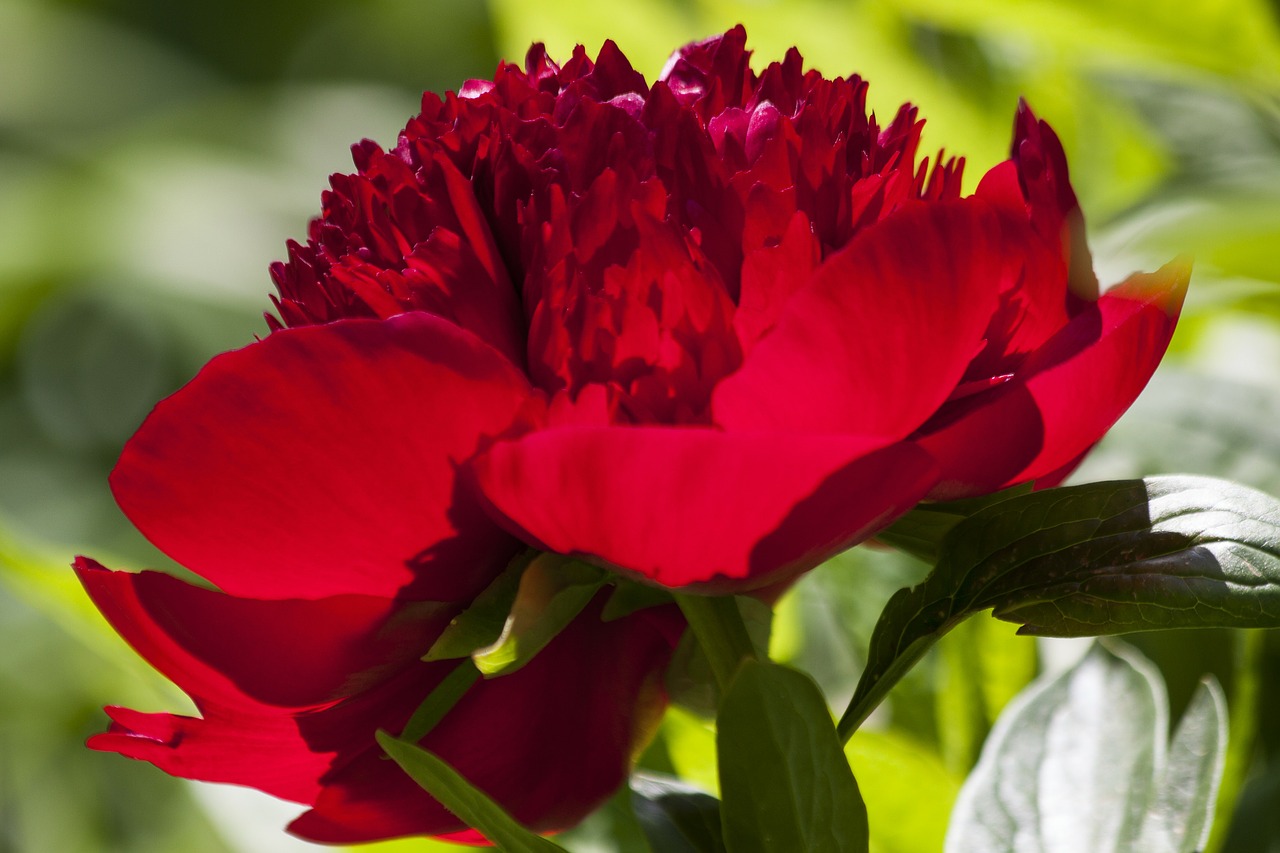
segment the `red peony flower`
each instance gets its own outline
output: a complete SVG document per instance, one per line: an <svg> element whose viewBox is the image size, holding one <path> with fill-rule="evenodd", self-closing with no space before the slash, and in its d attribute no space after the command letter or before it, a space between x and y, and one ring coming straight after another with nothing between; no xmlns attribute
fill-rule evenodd
<svg viewBox="0 0 1280 853"><path fill-rule="evenodd" d="M1020 107L1012 159L987 173L974 196L961 198L961 161L919 161L917 112L905 105L883 129L865 110L866 83L805 71L797 51L756 75L740 28L677 52L653 87L607 42L594 64L581 49L561 68L541 51L441 99L429 93L391 152L365 141L355 147L356 174L334 176L306 245L290 244L288 261L273 267L279 317L266 339L213 360L189 385L159 405L126 447L111 480L120 507L160 549L222 590L201 589L162 575L109 572L83 558L76 566L93 600L133 646L196 701L199 719L112 709L113 728L90 745L150 761L176 776L249 785L311 807L291 828L303 837L340 843L416 833L473 836L378 752L375 729L398 730L453 664L419 660L443 628L524 548L581 557L663 586L741 592L784 582L880 529L923 498L959 497L1062 476L1122 413L1150 377L1170 338L1188 275L1182 266L1134 277L1099 297L1062 151L1051 129ZM659 679L684 624L670 605L604 622L596 601L523 670L477 684L422 742L537 830L559 829L578 820L622 782L632 750L663 703Z"/></svg>
<svg viewBox="0 0 1280 853"><path fill-rule="evenodd" d="M1133 277L1100 297L1058 138L1022 104L1018 109L1012 159L989 171L972 197L961 198L961 161L916 162L921 121L904 105L884 129L865 110L866 83L805 71L796 50L756 75L741 27L678 51L651 88L610 42L593 65L581 49L561 68L535 46L522 70L509 66L442 99L429 94L391 152L366 142L356 147L357 175L336 176L307 242L274 268L280 318L274 329L420 310L448 318L521 368L546 411L461 464L496 522L532 547L584 557L669 587L739 591L786 580L871 534L922 499L973 496L1027 481L1052 482L1064 475L1134 400L1166 349L1186 287L1185 265Z"/></svg>

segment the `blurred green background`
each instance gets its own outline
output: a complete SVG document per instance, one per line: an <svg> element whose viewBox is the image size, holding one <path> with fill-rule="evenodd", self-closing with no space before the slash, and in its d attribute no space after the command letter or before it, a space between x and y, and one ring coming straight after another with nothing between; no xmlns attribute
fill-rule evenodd
<svg viewBox="0 0 1280 853"><path fill-rule="evenodd" d="M117 567L166 566L115 510L105 478L121 446L155 401L187 380L209 356L263 334L269 263L303 233L330 172L349 169L348 145L364 136L390 145L424 89L442 90L491 73L499 57L518 59L534 39L562 58L580 41L593 52L611 36L651 80L672 48L744 21L760 64L794 44L827 75L861 72L882 115L911 99L928 119L924 146L967 156L969 185L1006 153L1015 101L1022 94L1063 136L1104 282L1189 251L1197 257L1191 298L1171 354L1150 389L1077 475L1081 481L1179 470L1228 476L1280 495L1280 3L1261 0L1003 0L962 4L941 0L756 0L748 3L635 0L613 3L417 0L172 3L159 0L0 0L0 851L189 851L224 853L302 849L277 830L295 810L235 789L179 783L145 765L83 750L82 739L105 726L102 703L180 710L183 700L129 653L88 607L66 567L73 553L90 553ZM948 638L848 749L871 809L874 849L886 853L939 850L950 803L999 707L1063 647L1016 639L999 623L975 620ZM1175 715L1203 671L1215 671L1229 689L1235 730L1213 849L1280 851L1280 637L1202 631L1135 638L1166 672ZM774 653L812 671L838 704L851 692L875 615L893 589L919 577L922 568L891 554L862 549L813 574L782 606L774 634ZM681 710L672 713L645 761L714 787L707 725ZM608 811L573 836L574 850L635 849L604 838L621 819Z"/></svg>

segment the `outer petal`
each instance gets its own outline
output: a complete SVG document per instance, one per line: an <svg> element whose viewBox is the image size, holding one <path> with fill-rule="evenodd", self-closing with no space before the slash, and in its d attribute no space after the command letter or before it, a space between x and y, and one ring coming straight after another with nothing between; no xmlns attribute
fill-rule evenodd
<svg viewBox="0 0 1280 853"><path fill-rule="evenodd" d="M360 692L398 668L418 659L462 605L432 602L402 603L372 596L344 595L312 600L260 600L240 598L192 585L158 572L111 572L90 559L78 558L75 568L91 599L119 634L148 662L204 707L250 707L260 705L301 710L322 707Z"/></svg>
<svg viewBox="0 0 1280 853"><path fill-rule="evenodd" d="M497 352L449 322L426 314L407 314L384 321L354 320L278 332L263 341L213 359L189 385L158 405L126 447L110 481L118 503L138 528L171 557L232 593L258 597L316 597L347 593L453 600L470 598L513 553L513 543L493 528L478 507L455 493L455 468L489 438L511 429L531 402L525 377Z"/></svg>
<svg viewBox="0 0 1280 853"><path fill-rule="evenodd" d="M684 625L674 607L648 609L611 623L600 622L598 605L587 610L519 672L477 684L422 742L529 826L542 831L563 829L577 822L608 797L625 778L634 749L645 741L664 704L660 678ZM460 833L466 827L422 792L399 768L374 749L325 778L325 788L314 807L291 825L291 831L307 839L330 843L354 843L402 835ZM462 839L480 840L474 833L463 833Z"/></svg>
<svg viewBox="0 0 1280 853"><path fill-rule="evenodd" d="M1137 274L1106 293L1028 358L1017 376L1000 388L959 401L923 428L916 440L938 458L944 477L929 496L941 500L979 494L1053 474L1076 459L1106 432L1141 392L1164 354L1173 332L1190 274L1190 264L1176 260L1153 274Z"/></svg>
<svg viewBox="0 0 1280 853"><path fill-rule="evenodd" d="M472 463L478 486L508 526L532 545L556 552L580 555L633 572L670 588L697 584L708 590L750 589L792 576L866 537L915 504L933 482L934 468L931 459L915 445L857 437L731 433L695 428L570 427L533 433L516 441L499 443Z"/></svg>
<svg viewBox="0 0 1280 853"><path fill-rule="evenodd" d="M289 715L227 715L212 713L200 718L161 713L150 714L116 707L106 709L113 722L109 730L86 741L89 748L148 762L176 777L249 786L280 798L304 804L312 803L321 791L319 781L331 764L335 754L311 750L299 733L295 722Z"/></svg>
<svg viewBox="0 0 1280 853"><path fill-rule="evenodd" d="M776 327L758 343L740 370L718 385L713 400L714 421L730 429L775 429L811 433L843 433L901 439L921 425L947 399L982 346L983 333L996 306L1000 271L999 223L983 201L970 199L915 205L862 232L849 246L829 258L787 305Z"/></svg>
<svg viewBox="0 0 1280 853"><path fill-rule="evenodd" d="M151 762L166 772L187 778L248 785L293 801L311 803L320 792L320 779L341 755L366 749L373 730L398 719L402 704L383 687L394 674L408 672L413 680L409 701L415 703L449 669L447 664L424 665L417 660L457 608L429 603L402 605L391 600L349 595L315 600L251 600L196 587L161 573L111 572L82 557L75 567L91 598L111 624L136 651L192 698L203 717L143 713L121 708L107 709L114 722L108 732L89 739L89 747Z"/></svg>

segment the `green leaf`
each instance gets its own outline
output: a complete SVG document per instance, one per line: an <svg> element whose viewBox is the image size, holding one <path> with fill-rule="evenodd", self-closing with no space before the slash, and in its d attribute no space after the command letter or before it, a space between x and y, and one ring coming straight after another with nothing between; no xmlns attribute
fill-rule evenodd
<svg viewBox="0 0 1280 853"><path fill-rule="evenodd" d="M1204 477L1168 476L1052 489L1011 498L982 509L953 528L942 543L939 563L920 585L894 594L872 634L868 665L838 728L846 740L900 677L947 631L974 613L991 607L998 618L1022 624L1019 633L1064 636L1092 636L1179 627L1268 627L1280 625L1280 501L1237 484Z"/></svg>
<svg viewBox="0 0 1280 853"><path fill-rule="evenodd" d="M399 738L407 742L415 743L421 740L447 714L478 679L481 674L471 660L465 660L447 675L431 692L416 710L407 723Z"/></svg>
<svg viewBox="0 0 1280 853"><path fill-rule="evenodd" d="M517 671L560 632L586 605L605 582L607 573L602 569L557 555L530 551L519 557L475 599L472 605L449 624L424 657L427 662L471 656L481 674L489 678Z"/></svg>
<svg viewBox="0 0 1280 853"><path fill-rule="evenodd" d="M378 731L377 741L393 760L434 798L466 824L480 832L494 844L507 853L554 853L565 848L524 828L488 796L473 786L453 768L432 753L398 739L383 731Z"/></svg>
<svg viewBox="0 0 1280 853"><path fill-rule="evenodd" d="M674 778L647 774L637 774L630 782L633 809L654 851L665 853L725 853L719 800Z"/></svg>
<svg viewBox="0 0 1280 853"><path fill-rule="evenodd" d="M778 664L749 660L742 663L723 700L718 721L717 750L720 775L724 837L729 853L865 853L868 849L867 814L856 781L833 730L829 711L819 690L809 677Z"/></svg>
<svg viewBox="0 0 1280 853"><path fill-rule="evenodd" d="M1225 709L1216 685L1202 689L1186 712L1172 746L1167 751L1168 707L1158 670L1138 654L1118 644L1096 646L1068 673L1038 681L1012 702L993 731L980 760L957 799L946 841L945 853L987 853L996 849L1029 853L1055 850L1138 851L1145 853L1194 853L1206 838L1225 741Z"/></svg>
<svg viewBox="0 0 1280 853"><path fill-rule="evenodd" d="M1185 711L1173 738L1163 773L1156 781L1155 797L1144 824L1142 839L1135 849L1150 850L1174 850L1180 853L1193 853L1203 849L1208 839L1226 754L1228 720L1225 698L1216 680L1209 678L1204 681Z"/></svg>
<svg viewBox="0 0 1280 853"><path fill-rule="evenodd" d="M469 607L449 623L422 660L433 661L468 657L477 650L492 645L500 637L516 598L522 575L538 554L533 551L528 551L514 559L507 569L477 596Z"/></svg>
<svg viewBox="0 0 1280 853"><path fill-rule="evenodd" d="M956 501L920 505L896 521L888 528L877 535L877 540L931 563L937 561L941 555L941 544L954 527L979 510L1011 498L1030 493L1033 485L1029 483L1009 488L994 494Z"/></svg>
<svg viewBox="0 0 1280 853"><path fill-rule="evenodd" d="M473 652L472 658L476 666L485 677L505 675L516 671L525 665L583 610L608 578L604 569L551 554L540 554L521 575L516 595L499 637L490 645Z"/></svg>

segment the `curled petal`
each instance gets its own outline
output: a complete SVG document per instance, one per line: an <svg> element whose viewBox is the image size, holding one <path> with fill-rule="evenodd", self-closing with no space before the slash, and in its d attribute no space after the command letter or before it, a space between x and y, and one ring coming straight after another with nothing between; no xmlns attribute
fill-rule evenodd
<svg viewBox="0 0 1280 853"><path fill-rule="evenodd" d="M196 701L199 708L252 708L260 705L301 710L324 707L366 689L421 656L462 605L431 602L399 603L390 599L346 594L313 600L264 600L240 598L195 586L160 572L113 572L84 557L77 559L75 569L95 605L123 638L145 659Z"/></svg>
<svg viewBox="0 0 1280 853"><path fill-rule="evenodd" d="M560 553L584 556L669 587L697 586L706 592L749 589L792 577L859 541L914 505L933 483L933 461L914 444L859 437L731 433L695 428L570 427L534 433L516 441L499 443L472 463L477 485L505 526L532 545Z"/></svg>
<svg viewBox="0 0 1280 853"><path fill-rule="evenodd" d="M532 406L527 379L495 350L445 320L416 312L381 321L358 320L280 331L251 346L216 357L183 389L159 404L127 445L110 479L117 501L136 526L162 551L230 593L260 597L323 596L350 593L442 600L466 599L484 586L517 548L488 522L480 508L455 493L455 468L487 440L519 427Z"/></svg>
<svg viewBox="0 0 1280 853"><path fill-rule="evenodd" d="M1078 458L1116 422L1145 386L1164 353L1173 332L1189 280L1190 264L1178 259L1152 274L1137 274L1107 292L1026 359L1017 376L996 389L956 401L922 429L916 439L938 459L944 475L929 497L947 499L984 493L1051 475Z"/></svg>
<svg viewBox="0 0 1280 853"><path fill-rule="evenodd" d="M311 804L320 792L320 778L327 772L335 754L311 750L301 735L293 718L284 714L232 714L208 713L203 719L163 713L145 713L111 706L105 710L113 721L108 731L89 738L87 747L145 761L174 776L203 781L245 785L293 802Z"/></svg>

